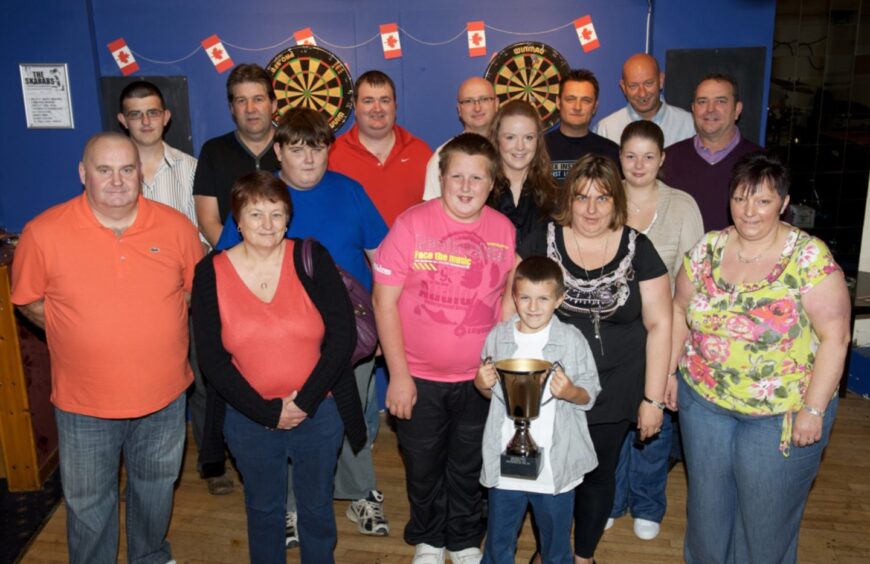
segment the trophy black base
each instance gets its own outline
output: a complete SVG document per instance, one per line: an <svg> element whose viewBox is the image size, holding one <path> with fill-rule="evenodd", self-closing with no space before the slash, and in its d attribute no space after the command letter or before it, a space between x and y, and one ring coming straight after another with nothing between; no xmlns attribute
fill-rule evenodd
<svg viewBox="0 0 870 564"><path fill-rule="evenodd" d="M539 448L537 452L525 456L519 455L513 455L506 453L501 454L500 467L501 475L514 478L534 480L539 476L543 465L543 459L544 455L543 450Z"/></svg>

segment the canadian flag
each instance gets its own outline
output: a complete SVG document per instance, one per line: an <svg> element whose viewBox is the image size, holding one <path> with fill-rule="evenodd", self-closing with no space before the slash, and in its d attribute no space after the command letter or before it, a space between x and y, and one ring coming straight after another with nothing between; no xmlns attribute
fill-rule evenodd
<svg viewBox="0 0 870 564"><path fill-rule="evenodd" d="M595 49L599 48L600 44L592 22L591 17L587 15L574 21L575 28L580 42L585 53Z"/></svg>
<svg viewBox="0 0 870 564"><path fill-rule="evenodd" d="M385 60L388 59L400 58L402 55L400 39L397 24L393 23L380 25L380 31Z"/></svg>
<svg viewBox="0 0 870 564"><path fill-rule="evenodd" d="M485 27L483 21L473 21L467 23L467 30L469 54L470 57L478 57L486 55L486 44Z"/></svg>
<svg viewBox="0 0 870 564"><path fill-rule="evenodd" d="M113 57L120 69L123 75L127 76L139 70L139 67L131 51L123 38L119 38L107 45Z"/></svg>
<svg viewBox="0 0 870 564"><path fill-rule="evenodd" d="M223 73L233 67L234 63L219 39L217 35L212 35L201 42L202 46L219 73Z"/></svg>
<svg viewBox="0 0 870 564"><path fill-rule="evenodd" d="M312 31L310 27L299 30L294 33L294 37L297 45L317 45Z"/></svg>

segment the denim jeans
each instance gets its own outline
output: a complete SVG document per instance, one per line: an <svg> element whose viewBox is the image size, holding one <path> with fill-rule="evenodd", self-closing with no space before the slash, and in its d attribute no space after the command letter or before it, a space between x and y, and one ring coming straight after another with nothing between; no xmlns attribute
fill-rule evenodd
<svg viewBox="0 0 870 564"><path fill-rule="evenodd" d="M332 501L335 466L344 430L334 399L329 397L322 402L314 416L306 419L294 430L271 430L256 423L227 405L224 433L243 480L246 511L250 562L261 564L285 563L286 559L284 519L286 504L288 459L292 459L293 480L299 518L298 527L301 562L325 564L334 562L333 553L337 538L337 533Z"/></svg>
<svg viewBox="0 0 870 564"><path fill-rule="evenodd" d="M828 442L837 407L837 397L830 402L825 415L821 441L807 447L791 446L789 456L785 457L778 449L784 416L747 416L713 405L680 381L679 392L680 418L688 477L687 526L684 545L684 559L689 564L760 564L796 562L799 528L809 491L818 470L823 451Z"/></svg>
<svg viewBox="0 0 870 564"><path fill-rule="evenodd" d="M379 430L380 418L375 393L374 356L358 364L354 369L354 373L367 427L368 438L366 444L358 453L354 454L351 446L345 437L339 455L335 479L333 498L355 500L366 498L371 490L377 489L373 458L372 446ZM291 470L288 475L287 511L296 511L296 501L293 485L293 473Z"/></svg>
<svg viewBox="0 0 870 564"><path fill-rule="evenodd" d="M183 393L166 407L146 416L130 419L106 419L72 413L56 408L55 413L59 437L59 452L62 484L67 510L67 529L69 560L71 564L115 564L118 552L118 486L119 468L122 452L127 472L126 509L127 559L131 564L163 564L172 559L166 536L173 505L173 488L180 471L185 439L185 394Z"/></svg>
<svg viewBox="0 0 870 564"><path fill-rule="evenodd" d="M548 564L573 564L573 552L571 542L571 529L573 517L574 497L574 490L554 495L490 488L489 492L489 507L487 535L481 564L514 564L518 534L528 505L531 505L538 531L542 561Z"/></svg>
<svg viewBox="0 0 870 564"><path fill-rule="evenodd" d="M670 412L665 412L660 433L651 439L639 444L636 427L632 427L623 443L616 472L616 488L613 508L610 517L619 518L629 511L633 517L661 523L666 511L666 486L668 471L668 460L671 453L673 430Z"/></svg>

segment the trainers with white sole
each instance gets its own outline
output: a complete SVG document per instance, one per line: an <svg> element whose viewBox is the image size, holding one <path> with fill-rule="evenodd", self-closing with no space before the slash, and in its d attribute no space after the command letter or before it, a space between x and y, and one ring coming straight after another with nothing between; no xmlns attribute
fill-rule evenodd
<svg viewBox="0 0 870 564"><path fill-rule="evenodd" d="M471 547L458 551L448 551L448 556L453 564L480 564L482 557L482 553L480 549L476 547Z"/></svg>
<svg viewBox="0 0 870 564"><path fill-rule="evenodd" d="M634 520L634 525L633 527L635 535L642 540L653 540L660 534L660 524L656 522L638 518Z"/></svg>
<svg viewBox="0 0 870 564"><path fill-rule="evenodd" d="M390 530L388 522L383 513L383 506L384 496L379 490L372 490L366 498L351 502L345 514L350 520L358 525L359 532L366 535L383 536L388 535Z"/></svg>
<svg viewBox="0 0 870 564"><path fill-rule="evenodd" d="M615 519L613 518L608 518L608 519L605 525L604 530L606 530L611 529L615 522Z"/></svg>
<svg viewBox="0 0 870 564"><path fill-rule="evenodd" d="M415 553L411 564L444 564L445 560L445 549L442 547L435 547L425 543L415 545Z"/></svg>
<svg viewBox="0 0 870 564"><path fill-rule="evenodd" d="M285 547L288 549L296 548L299 544L298 530L297 525L297 511L288 511L285 515Z"/></svg>

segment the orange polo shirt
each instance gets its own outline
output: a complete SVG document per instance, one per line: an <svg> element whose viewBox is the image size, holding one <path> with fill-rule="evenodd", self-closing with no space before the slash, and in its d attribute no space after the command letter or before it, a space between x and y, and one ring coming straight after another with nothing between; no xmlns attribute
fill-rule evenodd
<svg viewBox="0 0 870 564"><path fill-rule="evenodd" d="M194 267L203 254L196 230L186 217L167 206L139 197L136 221L119 237L98 222L83 195L48 210L27 224L16 249L12 273L12 303L23 305L44 299L47 337L52 369L52 402L60 409L79 414L105 418L131 418L147 415L165 407L189 386L193 376L187 360L188 335L186 294L191 291Z"/></svg>

